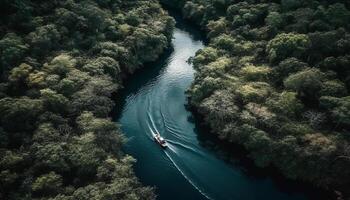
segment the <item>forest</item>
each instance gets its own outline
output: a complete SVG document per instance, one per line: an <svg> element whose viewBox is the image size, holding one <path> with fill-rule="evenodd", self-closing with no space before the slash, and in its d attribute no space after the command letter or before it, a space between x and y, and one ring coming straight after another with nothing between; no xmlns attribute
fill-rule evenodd
<svg viewBox="0 0 350 200"><path fill-rule="evenodd" d="M62 0L56 1L34 0L0 0L0 7L0 199L12 200L37 199L67 200L116 199L155 199L153 188L143 186L135 176L132 167L135 160L121 151L121 146L125 141L117 124L111 121L109 114L115 105L111 98L123 85L123 79L147 62L155 61L170 44L175 21L161 7L157 0Z"/></svg>
<svg viewBox="0 0 350 200"><path fill-rule="evenodd" d="M175 24L174 20L160 4L180 12L185 19L200 27L207 37L208 45L189 60L196 70L195 79L187 93L190 105L201 115L213 134L230 144L244 147L257 166L276 169L289 179L303 181L334 192L342 199L350 198L350 4L347 0L138 0L0 0L0 199L12 200L35 199L66 200L156 199L154 188L142 185L134 173L133 166L136 160L121 150L126 141L117 123L111 120L110 114L115 105L119 90L123 88L126 78L146 63L156 61L170 45Z"/></svg>
<svg viewBox="0 0 350 200"><path fill-rule="evenodd" d="M349 195L350 177L350 67L350 2L345 0L334 0L330 1L318 0L307 1L299 0L267 0L263 1L253 0L184 0L178 1L162 0L166 5L181 11L184 17L201 27L209 41L209 46L198 52L192 61L196 70L195 80L188 92L190 103L200 114L218 137L231 143L243 146L259 167L275 166L287 177L312 183L318 186Z"/></svg>

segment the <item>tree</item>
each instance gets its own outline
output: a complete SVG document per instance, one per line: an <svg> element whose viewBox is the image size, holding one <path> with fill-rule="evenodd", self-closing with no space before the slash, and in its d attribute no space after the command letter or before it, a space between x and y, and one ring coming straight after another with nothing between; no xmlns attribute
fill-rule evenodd
<svg viewBox="0 0 350 200"><path fill-rule="evenodd" d="M135 53L137 52L136 56L137 56L139 62L143 63L146 62L154 61L159 57L157 56L163 52L163 51L167 46L167 38L163 35L157 35L153 32L147 29L141 28L137 28L133 33L132 35L131 35L126 38L127 43L128 47L129 45Z"/></svg>
<svg viewBox="0 0 350 200"><path fill-rule="evenodd" d="M2 190L8 190L12 187L14 187L14 185L18 179L18 174L10 171L11 170L3 170L1 171L0 172L0 181L2 188ZM1 194L0 196L1 198Z"/></svg>
<svg viewBox="0 0 350 200"><path fill-rule="evenodd" d="M308 67L308 64L301 61L296 58L292 57L293 58L288 58L280 62L278 66L273 67L273 79L278 86L283 84L283 80L292 74L300 71L306 69L304 68Z"/></svg>
<svg viewBox="0 0 350 200"><path fill-rule="evenodd" d="M322 125L326 118L324 113L317 112L313 111L308 111L303 114L303 116L308 120L310 127L317 130L321 125Z"/></svg>
<svg viewBox="0 0 350 200"><path fill-rule="evenodd" d="M325 32L318 32L310 33L308 34L311 41L311 45L309 57L310 62L314 62L314 63L322 60L326 58L327 57L334 56L336 57L345 55L348 50L350 49L349 45L345 45L341 43L343 43L347 41L345 34L346 33L344 29L336 29L338 30L334 30Z"/></svg>
<svg viewBox="0 0 350 200"><path fill-rule="evenodd" d="M328 19L329 23L337 27L347 26L347 24L350 20L350 12L346 7L344 4L339 3L335 3L335 4L329 6L326 13L327 21Z"/></svg>
<svg viewBox="0 0 350 200"><path fill-rule="evenodd" d="M29 74L28 79L27 78L28 85L29 87L44 88L46 85L46 73L42 71L34 71L33 73Z"/></svg>
<svg viewBox="0 0 350 200"><path fill-rule="evenodd" d="M44 67L44 71L45 71L49 74L56 74L60 76L61 77L65 77L68 72L72 70L75 66L76 64L76 60L70 56L66 54L61 54L53 59L49 64L45 64Z"/></svg>
<svg viewBox="0 0 350 200"><path fill-rule="evenodd" d="M64 96L62 94L58 94L58 93L50 89L42 89L41 91L40 89L41 97L42 99L46 108L51 111L60 113L64 113L66 110L68 106L68 99Z"/></svg>
<svg viewBox="0 0 350 200"><path fill-rule="evenodd" d="M297 97L297 94L293 92L281 92L283 93L279 94L277 101L272 100L268 103L275 112L282 115L293 118L295 118L300 115L301 112L304 106L303 105Z"/></svg>
<svg viewBox="0 0 350 200"><path fill-rule="evenodd" d="M21 98L16 98L18 99L10 98L4 98L0 100L0 113L1 117L0 120L1 124L5 130L10 131L28 131L32 130L35 126L36 121L38 116L42 113L43 109L43 104L42 100L30 99L26 97Z"/></svg>
<svg viewBox="0 0 350 200"><path fill-rule="evenodd" d="M174 21L156 0L145 1L141 0L88 0L84 1L66 0L57 1L3 0L0 3L0 180L0 199L51 199L60 200L83 199L137 199L154 200L155 196L152 188L144 187L136 178L132 167L133 159L122 154L121 145L124 140L117 125L108 118L115 102L110 98L121 86L121 80L125 75L134 71L148 61L154 61L171 42L174 28ZM90 113L92 117L84 116L84 113Z"/></svg>
<svg viewBox="0 0 350 200"><path fill-rule="evenodd" d="M193 87L191 89L191 100L193 104L198 104L205 98L211 95L216 89L221 88L220 81L218 78L206 77L201 81L201 84L197 84Z"/></svg>
<svg viewBox="0 0 350 200"><path fill-rule="evenodd" d="M235 49L235 44L238 42L235 39L230 36L226 34L223 34L218 37L216 37L214 41L214 45L220 49L222 49L228 51L234 51Z"/></svg>
<svg viewBox="0 0 350 200"><path fill-rule="evenodd" d="M86 72L74 69L75 70L72 70L67 73L65 78L61 79L60 78L59 76L55 75L51 76L53 81L50 85L52 89L56 90L60 93L63 94L68 97L72 96L72 95L80 90L82 90L91 79L92 77Z"/></svg>
<svg viewBox="0 0 350 200"><path fill-rule="evenodd" d="M272 158L269 154L270 148L272 144L272 142L268 134L263 131L259 130L258 130L251 132L248 140L244 144L244 145L248 150L252 151L251 156L255 157L255 163L259 166L263 167L269 165L272 159Z"/></svg>
<svg viewBox="0 0 350 200"><path fill-rule="evenodd" d="M33 68L29 65L25 63L23 63L17 67L13 68L10 72L10 74L8 78L10 81L16 83L20 85L25 85L27 81L27 77L28 78L30 73L32 72Z"/></svg>
<svg viewBox="0 0 350 200"><path fill-rule="evenodd" d="M200 24L202 22L204 15L205 11L205 7L202 5L200 5L191 1L186 1L186 2L183 8L183 12L185 17L194 21L198 24Z"/></svg>
<svg viewBox="0 0 350 200"><path fill-rule="evenodd" d="M206 48L199 50L196 54L196 55L192 60L192 61L195 67L196 66L205 65L210 63L211 62L215 61L219 57L219 53L217 49L210 47L206 47Z"/></svg>
<svg viewBox="0 0 350 200"><path fill-rule="evenodd" d="M84 183L94 178L97 172L97 168L102 163L105 158L106 160L107 153L103 150L103 146L99 146L102 144L96 144L96 137L93 132L82 133L79 137L74 138L69 145L67 151L68 156L67 158L70 163L72 168L76 169L78 183Z"/></svg>
<svg viewBox="0 0 350 200"><path fill-rule="evenodd" d="M86 26L90 32L99 32L99 30L103 30L105 28L106 24L106 19L107 17L105 12L97 6L95 4L87 2L80 2L80 4L78 8L77 13L87 19L86 21L85 19Z"/></svg>
<svg viewBox="0 0 350 200"><path fill-rule="evenodd" d="M213 21L209 21L208 25L207 26L209 30L208 37L210 38L214 38L219 35L225 33L227 28L227 23L225 19L226 18L220 18L219 20Z"/></svg>
<svg viewBox="0 0 350 200"><path fill-rule="evenodd" d="M100 57L90 62L82 67L83 70L89 72L92 76L97 75L102 75L106 74L110 76L112 79L117 80L118 76L121 71L119 64L119 63L112 58L108 57Z"/></svg>
<svg viewBox="0 0 350 200"><path fill-rule="evenodd" d="M342 82L338 80L331 80L323 82L321 92L320 90L320 95L323 96L328 96L341 97L346 95L347 94L347 90L345 84Z"/></svg>
<svg viewBox="0 0 350 200"><path fill-rule="evenodd" d="M271 26L277 29L281 28L284 24L284 20L281 14L275 11L272 12L271 11L265 19L265 22L266 24Z"/></svg>
<svg viewBox="0 0 350 200"><path fill-rule="evenodd" d="M350 121L349 115L350 107L349 108L350 104L349 101L350 97L349 96L340 98L328 96L324 96L320 98L320 105L321 107L326 109L330 112L332 116L334 121L337 125L342 124L348 125Z"/></svg>
<svg viewBox="0 0 350 200"><path fill-rule="evenodd" d="M23 169L24 163L25 160L23 155L20 154L20 152L16 152L8 150L4 152L1 153L3 154L1 159L0 160L0 167L3 169L10 169L13 171L21 171L19 170Z"/></svg>
<svg viewBox="0 0 350 200"><path fill-rule="evenodd" d="M265 82L248 82L250 83L243 84L238 87L236 91L237 94L241 101L244 103L254 102L258 103L265 100L270 94L271 92L271 88L269 84Z"/></svg>
<svg viewBox="0 0 350 200"><path fill-rule="evenodd" d="M204 100L200 107L199 111L207 116L207 119L211 119L210 120L214 125L214 123L218 126L233 121L236 117L237 113L239 112L239 108L235 104L234 99L234 95L230 95L229 92L230 91L226 91L222 90L224 91L217 91L209 97Z"/></svg>
<svg viewBox="0 0 350 200"><path fill-rule="evenodd" d="M267 81L271 72L271 68L270 68L266 66L261 66L247 65L240 70L241 75L247 80L250 81Z"/></svg>
<svg viewBox="0 0 350 200"><path fill-rule="evenodd" d="M42 175L36 178L36 179L32 185L32 190L35 192L52 196L58 193L60 188L62 185L62 177L54 172L50 172L50 173Z"/></svg>
<svg viewBox="0 0 350 200"><path fill-rule="evenodd" d="M281 0L281 7L286 10L291 10L296 9L302 6L303 5L303 1L301 0Z"/></svg>
<svg viewBox="0 0 350 200"><path fill-rule="evenodd" d="M93 112L96 116L101 117L107 117L110 112L114 104L114 103L110 98L111 94L118 89L118 85L112 82L110 77L105 76L97 77L90 80L89 82L85 83L85 86L81 90L77 92L72 96L71 103L71 111L75 114L80 115L82 111L89 111Z"/></svg>
<svg viewBox="0 0 350 200"><path fill-rule="evenodd" d="M68 161L69 155L66 149L67 149L67 144L66 144L62 142L60 143L56 141L54 142L40 144L42 143L34 143L31 148L31 153L34 157L34 161L36 164L34 169L39 172L40 171L44 169L48 169L53 170L59 172L66 172L70 170L70 167Z"/></svg>
<svg viewBox="0 0 350 200"><path fill-rule="evenodd" d="M0 148L6 148L9 142L9 139L7 131L6 133L1 127L0 129Z"/></svg>
<svg viewBox="0 0 350 200"><path fill-rule="evenodd" d="M270 62L275 63L276 63L289 57L302 58L303 58L310 46L310 40L308 36L304 34L287 33L282 33L278 35L268 43L267 47L267 51L269 58Z"/></svg>
<svg viewBox="0 0 350 200"><path fill-rule="evenodd" d="M289 178L305 180L329 188L344 188L344 193L349 183L350 163L345 149L349 149L348 132L349 127L348 90L350 89L349 60L350 45L349 32L349 1L312 1L292 0L270 1L211 1L189 0L174 3L184 11L184 16L199 25L209 36L208 47L202 50L191 60L196 70L195 79L188 92L191 105L204 117L204 121L220 139L243 145L250 152L250 156L260 166L273 165ZM314 132L319 129L322 133Z"/></svg>
<svg viewBox="0 0 350 200"><path fill-rule="evenodd" d="M45 124L40 124L36 130L35 131L33 137L33 141L42 144L53 142L57 142L57 141L61 140L59 132L55 129L51 123L43 123Z"/></svg>
<svg viewBox="0 0 350 200"><path fill-rule="evenodd" d="M295 91L301 96L305 97L309 99L316 99L322 87L324 78L324 74L317 69L315 68L309 68L294 74L290 75L284 82L284 86L288 89Z"/></svg>
<svg viewBox="0 0 350 200"><path fill-rule="evenodd" d="M23 42L22 38L18 36L14 33L9 33L3 37L0 41L0 63L2 67L0 69L0 74L1 74L5 71L12 68L12 67L16 66L16 64L20 63L24 57L28 49L28 46Z"/></svg>
<svg viewBox="0 0 350 200"><path fill-rule="evenodd" d="M81 25L81 24L83 20L75 13L65 8L59 8L55 10L55 16L57 19L57 24L62 26L68 29L69 30L74 30L77 26Z"/></svg>
<svg viewBox="0 0 350 200"><path fill-rule="evenodd" d="M29 39L32 50L37 56L40 56L45 54L49 51L58 47L61 36L56 27L54 24L49 24L49 25L38 27L34 32L30 33L28 37Z"/></svg>
<svg viewBox="0 0 350 200"><path fill-rule="evenodd" d="M112 152L116 153L120 150L121 145L124 141L123 137L120 135L119 130L115 123L114 123L109 120L104 119L100 118L95 118L91 112L83 112L82 115L78 117L77 122L79 126L84 133L86 133L90 132L94 134L96 144L100 146L108 152Z"/></svg>

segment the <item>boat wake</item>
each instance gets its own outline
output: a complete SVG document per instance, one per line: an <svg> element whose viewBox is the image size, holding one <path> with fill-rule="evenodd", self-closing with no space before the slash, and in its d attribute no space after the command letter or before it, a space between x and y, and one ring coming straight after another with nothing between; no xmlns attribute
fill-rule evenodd
<svg viewBox="0 0 350 200"><path fill-rule="evenodd" d="M213 198L209 197L209 195L202 191L190 178L186 176L186 175L177 164L171 157L167 151L165 151L165 153L169 159L174 165L176 168L189 183L201 194L205 197L210 200L213 200ZM171 149L171 145L169 145L169 149Z"/></svg>
<svg viewBox="0 0 350 200"><path fill-rule="evenodd" d="M136 75L135 80L136 86L131 83L125 84L131 88L126 88L126 102L119 120L123 131L129 139L124 151L136 157L135 171L141 182L146 185L155 186L160 199L174 200L179 199L194 199L199 200L206 199L215 200L242 199L248 200L265 199L306 200L305 196L297 193L283 191L268 177L252 177L247 175L243 169L229 164L219 157L217 151L205 147L199 137L195 124L189 119L193 116L185 107L186 99L185 92L193 80L193 70L189 63L185 62L189 57L194 56L197 51L204 47L202 42L193 40L187 32L176 29L174 37L174 52L164 62L163 69L146 83L142 80L142 85L138 85L137 81L145 79L145 74ZM164 138L167 144L166 148L154 142L154 136L159 133L159 138Z"/></svg>
<svg viewBox="0 0 350 200"><path fill-rule="evenodd" d="M179 157L180 159L180 155L178 155L177 146L181 146L180 147L197 154L201 156L206 156L201 153L201 152L197 151L189 146L183 144L179 142L174 141L170 139L165 138L165 139L168 143L168 147L163 151L169 160L181 174L198 192L203 195L206 199L213 200L213 198L212 198L202 190L201 190L199 186L196 185L188 175L184 172L185 170L182 170L180 166L175 160L172 155L176 155L178 159ZM153 140L153 135L154 135L161 132L160 128L157 128L155 122L150 113L152 112L147 112L148 120L147 127L148 125L148 130L147 132L151 134L147 134L150 139ZM169 128L166 124L165 119L163 113L161 114L162 118L162 120L164 127ZM171 131L168 132L175 133L177 136L180 132L176 131L176 129L167 129ZM185 165L180 165L183 166Z"/></svg>

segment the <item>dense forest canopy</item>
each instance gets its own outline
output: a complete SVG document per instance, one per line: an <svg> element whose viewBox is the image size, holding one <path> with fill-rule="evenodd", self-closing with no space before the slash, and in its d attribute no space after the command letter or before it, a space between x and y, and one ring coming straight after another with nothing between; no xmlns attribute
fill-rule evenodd
<svg viewBox="0 0 350 200"><path fill-rule="evenodd" d="M155 195L152 188L144 187L139 183L132 170L133 158L122 154L120 147L125 140L120 133L118 126L107 117L114 105L110 95L122 87L122 78L133 72L143 63L156 60L170 42L174 26L174 22L155 0L64 0L56 1L34 0L0 0L0 7L0 199L44 199L67 200L79 199L83 200L98 199L154 199Z"/></svg>
<svg viewBox="0 0 350 200"><path fill-rule="evenodd" d="M206 31L209 42L208 47L198 52L193 59L194 66L197 71L194 82L189 91L190 103L204 116L205 120L219 137L230 142L243 145L249 152L258 166L274 166L280 169L288 178L305 180L320 186L349 192L350 180L350 45L350 0L334 0L330 1L320 0L305 1L301 0L181 0L177 1L161 0L167 5L181 10L184 16L200 26Z"/></svg>
<svg viewBox="0 0 350 200"><path fill-rule="evenodd" d="M30 0L0 0L0 199L53 199L57 200L90 199L154 199L155 195L152 188L142 186L132 171L133 158L122 153L120 149L125 140L121 134L118 126L107 117L114 105L111 95L121 88L123 78L133 72L145 62L155 61L170 43L175 22L160 6L157 0L62 0L58 1ZM350 175L350 1L346 0L263 0L160 0L165 4L181 10L183 16L201 27L207 34L209 45L204 49L199 51L192 61L196 70L195 80L188 92L191 103L220 138L245 147L258 166L275 166L288 178L307 181L323 187L349 193Z"/></svg>

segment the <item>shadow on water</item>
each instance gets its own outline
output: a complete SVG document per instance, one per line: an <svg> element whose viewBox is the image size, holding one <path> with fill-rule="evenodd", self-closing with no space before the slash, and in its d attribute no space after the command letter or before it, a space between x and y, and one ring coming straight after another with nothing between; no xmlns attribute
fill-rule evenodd
<svg viewBox="0 0 350 200"><path fill-rule="evenodd" d="M123 85L128 87L120 90L112 97L116 105L113 109L111 113L111 118L115 121L120 117L122 110L126 102L126 98L127 96L136 92L143 86L147 83L157 78L161 74L164 69L169 63L169 56L173 53L174 49L172 45L167 49L166 49L162 55L157 60L153 62L145 63L144 66L137 70L134 74L130 75L123 81ZM186 32L192 33L189 36L196 41L203 41L204 44L207 44L206 36L205 36L204 32L200 30L199 26L189 22L185 21L181 15L175 10L167 9L170 15L174 18L176 22L175 27Z"/></svg>
<svg viewBox="0 0 350 200"><path fill-rule="evenodd" d="M219 139L215 134L210 131L210 127L204 123L203 117L192 108L186 105L186 108L193 113L188 119L188 121L195 124L194 132L197 133L197 138L201 146L207 149L216 155L216 157L224 161L235 169L240 169L245 175L251 179L256 180L268 178L271 178L275 186L281 191L288 194L299 193L303 193L309 199L316 200L325 200L336 199L336 197L333 193L315 187L310 184L304 182L292 180L286 178L274 167L269 167L261 168L256 166L251 158L249 158L249 152L245 150L243 146L230 143Z"/></svg>
<svg viewBox="0 0 350 200"><path fill-rule="evenodd" d="M173 53L174 49L171 45L169 48L165 50L163 54L159 57L157 61L144 64L144 66L139 69L131 75L128 76L123 82L124 88L118 91L118 93L113 94L112 98L117 106L114 107L111 113L111 118L112 116L113 121L117 121L121 117L122 111L125 105L127 100L127 96L134 94L143 86L149 82L156 79L161 74L164 67L168 65L169 61L169 56Z"/></svg>
<svg viewBox="0 0 350 200"><path fill-rule="evenodd" d="M204 31L201 31L200 27L197 25L191 22L185 21L181 15L176 11L171 9L167 9L169 14L175 19L176 23L176 28L177 28L186 32L192 33L191 34L190 36L193 40L198 41L204 41L202 42L206 45L208 44L208 40L206 39L206 35Z"/></svg>
<svg viewBox="0 0 350 200"><path fill-rule="evenodd" d="M120 122L123 131L130 141L124 146L125 152L135 157L138 161L135 165L135 172L143 184L157 187L156 193L160 195L159 199L205 199L204 195L208 194L215 199L234 199L238 200L247 199L280 199L285 197L289 200L301 199L314 200L321 200L330 199L329 195L308 185L299 182L286 180L272 168L263 169L256 167L243 148L222 141L209 132L207 127L202 124L202 120L195 112L191 113L184 109L186 101L183 94L193 78L193 72L183 59L188 59L188 55L193 53L200 48L199 42L204 40L203 33L190 24L184 22L180 15L170 12L177 21L177 36L173 48L168 49L156 62L145 64L144 68L140 69L124 81L125 88L119 91L115 98L116 106L112 114L114 120ZM170 145L168 149L164 150L155 145L151 135L152 131L159 131L164 135ZM246 193L253 193L257 191L258 195L251 195Z"/></svg>

